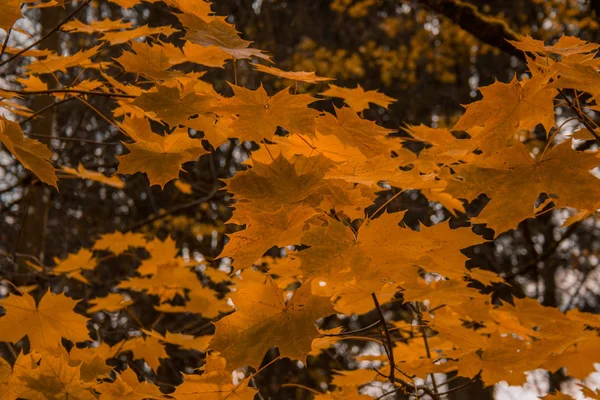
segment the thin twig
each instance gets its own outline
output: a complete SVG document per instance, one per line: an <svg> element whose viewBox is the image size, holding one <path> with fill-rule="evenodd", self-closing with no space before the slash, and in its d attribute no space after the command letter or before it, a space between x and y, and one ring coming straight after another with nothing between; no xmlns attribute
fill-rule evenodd
<svg viewBox="0 0 600 400"><path fill-rule="evenodd" d="M578 117L580 121L587 129L592 135L595 138L596 142L600 144L600 136L596 133L594 128L591 125L588 120L588 116L583 112L576 107L569 98L561 89L557 89L559 93L567 103L570 108L575 112Z"/></svg>
<svg viewBox="0 0 600 400"><path fill-rule="evenodd" d="M390 382L394 383L395 379L395 363L393 349L393 344L389 330L382 310L375 293L371 294L375 306L379 315L380 320L384 330L385 335L387 342L387 347L389 350L387 353L389 359L390 365L390 370L388 378Z"/></svg>
<svg viewBox="0 0 600 400"><path fill-rule="evenodd" d="M76 97L66 97L66 98L57 102L54 102L43 108L37 111L23 120L19 122L21 124L29 121L43 113L57 106L65 103L71 100L76 99Z"/></svg>
<svg viewBox="0 0 600 400"><path fill-rule="evenodd" d="M384 203L373 213L368 217L368 219L372 219L376 214L383 210L386 206L403 193L403 190L401 190L392 196Z"/></svg>
<svg viewBox="0 0 600 400"><path fill-rule="evenodd" d="M347 331L334 334L323 334L324 337L336 337L354 334L359 333L370 330L371 329L381 324L381 320L377 320L376 322L368 326L351 331Z"/></svg>
<svg viewBox="0 0 600 400"><path fill-rule="evenodd" d="M2 48L0 52L0 59L1 59L5 52L8 44L8 42L12 32L12 28L11 27L8 31L4 41L2 45Z"/></svg>
<svg viewBox="0 0 600 400"><path fill-rule="evenodd" d="M294 387L303 389L308 391L316 395L323 395L323 393L309 387L303 385L292 383L285 383L280 386L281 387Z"/></svg>
<svg viewBox="0 0 600 400"><path fill-rule="evenodd" d="M33 137L46 138L54 140L66 141L70 141L86 143L100 145L105 145L109 146L122 144L119 142L106 142L98 141L87 139L73 137L59 136L54 136L39 134L32 134L28 133L25 135Z"/></svg>
<svg viewBox="0 0 600 400"><path fill-rule="evenodd" d="M595 268L592 269L588 268L588 269L584 274L576 289L565 306L562 311L565 312L569 310L573 304L574 300L578 297L581 290L585 284L588 278L595 269Z"/></svg>
<svg viewBox="0 0 600 400"><path fill-rule="evenodd" d="M134 98L138 97L134 95L123 94L117 93L96 91L92 91L77 89L68 89L65 88L61 89L37 90L15 90L1 89L3 91L20 95L48 95L64 93L69 93L87 95L91 95L107 97L128 98Z"/></svg>
<svg viewBox="0 0 600 400"><path fill-rule="evenodd" d="M191 208L209 200L216 194L219 188L215 186L207 195L189 202L172 208L161 213L155 214L141 221L134 224L126 229L126 231L132 231L137 230L145 226L154 222L165 218L175 213Z"/></svg>
<svg viewBox="0 0 600 400"><path fill-rule="evenodd" d="M41 38L18 52L4 62L0 62L0 67L6 64L20 56L27 51L32 48L40 44L41 43L54 33L58 31L61 27L74 17L77 13L90 4L92 0L86 0L85 3L76 9L70 14L61 22Z"/></svg>
<svg viewBox="0 0 600 400"><path fill-rule="evenodd" d="M541 254L531 261L523 268L513 273L509 273L502 276L503 279L507 280L512 279L527 272L532 269L536 267L540 262L544 261L553 254L556 249L560 246L560 244L574 233L581 221L577 221L569 226L569 227L560 239L556 241Z"/></svg>
<svg viewBox="0 0 600 400"><path fill-rule="evenodd" d="M417 305L413 306L410 302L409 304L414 311L417 317L418 324L421 325L420 329L423 337L425 349L426 351L426 355L428 359L432 359L430 347L428 342L426 328L423 324L423 320L420 312ZM435 379L434 373L430 373L430 378L432 382L433 390L437 397L439 392L436 380Z"/></svg>

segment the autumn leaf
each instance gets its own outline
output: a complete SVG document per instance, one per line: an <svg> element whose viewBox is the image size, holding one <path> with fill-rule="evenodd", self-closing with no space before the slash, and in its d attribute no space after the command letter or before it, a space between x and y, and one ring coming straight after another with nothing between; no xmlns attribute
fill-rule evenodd
<svg viewBox="0 0 600 400"><path fill-rule="evenodd" d="M314 119L320 112L307 106L317 100L309 95L291 95L288 89L284 89L270 98L262 85L258 89L253 91L239 86L231 85L235 95L222 101L215 109L216 114L227 115L237 115L237 119L231 124L231 128L241 140L252 140L259 142L263 139L272 139L279 126L294 134L314 135Z"/></svg>
<svg viewBox="0 0 600 400"><path fill-rule="evenodd" d="M124 252L130 248L142 247L146 247L147 241L143 235L139 233L128 232L124 233L116 231L115 232L102 235L95 243L93 247L94 250L106 250L118 255Z"/></svg>
<svg viewBox="0 0 600 400"><path fill-rule="evenodd" d="M144 111L150 118L160 120L172 127L176 127L180 124L184 124L189 117L209 111L213 102L213 98L204 94L198 94L191 88L187 87L183 88L160 85L156 87L156 91L145 92L134 100L131 104L138 107Z"/></svg>
<svg viewBox="0 0 600 400"><path fill-rule="evenodd" d="M313 296L309 284L304 285L294 293L293 298L286 303L283 291L270 278L266 284L252 289L243 289L230 295L237 311L215 323L216 329L210 348L220 352L227 361L227 369L232 370L238 367L247 366L258 367L266 352L273 346L277 346L282 357L303 360L310 351L312 340L320 335L314 324L315 320L328 316L334 312L328 298Z"/></svg>
<svg viewBox="0 0 600 400"><path fill-rule="evenodd" d="M61 30L65 32L76 32L89 33L87 34L95 33L112 31L116 31L124 29L128 29L132 27L132 22L126 22L123 20L111 20L107 18L101 21L93 21L89 24L86 24L78 20L73 20L68 22L62 26Z"/></svg>
<svg viewBox="0 0 600 400"><path fill-rule="evenodd" d="M99 45L92 48L78 52L70 56L63 56L56 54L50 55L43 60L37 60L30 64L26 68L28 73L47 74L59 71L65 72L68 68L76 67L85 68L96 68L99 64L95 63L91 60L98 52L101 46Z"/></svg>
<svg viewBox="0 0 600 400"><path fill-rule="evenodd" d="M178 177L183 163L194 160L207 153L199 140L190 138L186 129L177 129L173 133L162 136L157 134L126 145L131 153L118 157L120 163L117 174L133 174L140 171L146 173L151 185L158 185L162 188L169 182Z"/></svg>
<svg viewBox="0 0 600 400"><path fill-rule="evenodd" d="M110 293L105 297L103 297L90 300L90 304L92 307L88 308L87 313L93 313L101 311L113 312L118 311L132 304L134 301L124 299L126 298L123 295L118 293Z"/></svg>
<svg viewBox="0 0 600 400"><path fill-rule="evenodd" d="M62 338L74 341L83 341L89 338L86 326L87 318L72 311L78 301L68 298L63 294L55 295L48 290L37 305L33 297L25 292L22 296L12 295L0 301L0 305L6 310L6 314L0 318L0 340L15 343L27 335L32 349L43 349L60 344Z"/></svg>
<svg viewBox="0 0 600 400"><path fill-rule="evenodd" d="M557 94L557 90L547 87L549 77L538 76L519 82L515 76L511 82L507 83L496 82L491 85L480 88L483 99L466 106L466 111L456 124L453 129L469 131L472 127L484 127L483 131L477 133L476 137L480 137L479 145L481 149L490 153L506 147L506 142L521 130L527 130L532 131L538 124L542 125L547 135L555 124L554 105L553 101Z"/></svg>
<svg viewBox="0 0 600 400"><path fill-rule="evenodd" d="M141 37L147 37L161 34L167 36L169 36L178 31L177 30L169 26L150 27L147 25L124 31L114 31L104 32L100 38L100 40L105 41L114 46L115 45L123 44L134 40ZM134 1L138 4L138 0L118 0L122 2L127 2ZM116 0L109 0L114 1Z"/></svg>
<svg viewBox="0 0 600 400"><path fill-rule="evenodd" d="M322 77L316 76L316 72L292 71L285 71L278 68L267 66L260 64L255 64L254 66L256 70L265 73L286 79L302 82L310 83L314 83L333 80L333 78Z"/></svg>
<svg viewBox="0 0 600 400"><path fill-rule="evenodd" d="M215 291L208 288L198 287L190 291L187 295L188 299L184 306L174 306L166 304L162 304L155 307L159 311L167 313L180 313L185 312L201 314L205 318L211 319L217 317L221 313L231 311L231 307L227 303L225 299L218 299Z"/></svg>
<svg viewBox="0 0 600 400"><path fill-rule="evenodd" d="M21 0L8 0L3 6L3 11L0 17L0 28L7 32L11 29L14 23L22 17L21 8Z"/></svg>
<svg viewBox="0 0 600 400"><path fill-rule="evenodd" d="M96 399L90 384L81 379L79 366L70 366L63 357L53 357L46 354L41 360L39 368L34 369L31 373L20 378L22 386L19 391L19 397L34 400L44 400L50 398L59 399L88 400L92 400Z"/></svg>
<svg viewBox="0 0 600 400"><path fill-rule="evenodd" d="M153 384L146 382L139 382L137 376L134 371L130 368L117 375L115 382L102 382L94 387L100 394L99 400L120 400L124 398L135 400L159 399L164 397L159 388Z"/></svg>
<svg viewBox="0 0 600 400"><path fill-rule="evenodd" d="M168 355L164 347L156 337L149 335L144 337L139 337L126 341L121 348L119 352L132 351L134 359L142 359L156 372L160 364L160 358L168 358Z"/></svg>
<svg viewBox="0 0 600 400"><path fill-rule="evenodd" d="M248 386L248 379L244 379L234 385L231 374L225 367L225 360L219 356L209 355L203 375L185 375L183 383L176 388L175 394L178 399L187 400L195 400L199 398L213 400L225 400L229 399L244 400L253 400L258 390Z"/></svg>
<svg viewBox="0 0 600 400"><path fill-rule="evenodd" d="M494 229L496 236L510 229L514 229L521 221L534 216L535 203L541 193L546 193L557 207L571 207L581 210L594 210L600 194L598 179L589 172L600 164L595 152L579 152L572 149L570 140L551 148L538 160L533 159L524 145L520 144L504 149L488 158L478 159L469 164L456 167L457 179L449 179L446 191L453 196L472 199L483 193L491 199L482 212L471 220L476 223L486 223L489 228Z"/></svg>
<svg viewBox="0 0 600 400"><path fill-rule="evenodd" d="M341 87L331 84L330 84L328 90L322 93L322 95L332 97L338 97L344 99L344 102L349 105L351 109L358 113L370 107L370 103L386 108L392 103L396 101L396 100L381 93L375 90L370 91L366 91L358 84L356 88L352 89Z"/></svg>
<svg viewBox="0 0 600 400"><path fill-rule="evenodd" d="M122 189L125 187L125 183L122 180L115 176L108 177L102 173L97 172L88 170L84 168L80 163L77 169L63 166L61 169L61 172L80 178L95 181L118 189Z"/></svg>
<svg viewBox="0 0 600 400"><path fill-rule="evenodd" d="M347 107L339 108L335 108L336 116L326 113L316 119L316 128L318 132L326 136L331 135L336 136L345 145L343 146L357 149L367 157L375 157L389 152L389 147L383 142L383 138L394 131L380 127L373 122L361 118L351 109Z"/></svg>
<svg viewBox="0 0 600 400"><path fill-rule="evenodd" d="M8 120L0 116L0 140L15 158L26 168L32 171L41 181L58 189L56 182L57 182L56 172L50 161L52 153L46 146L32 139L25 138L19 124Z"/></svg>
<svg viewBox="0 0 600 400"><path fill-rule="evenodd" d="M220 257L233 257L235 270L243 269L249 267L268 250L275 245L284 246L295 244L299 241L306 221L318 213L311 207L297 206L295 207L284 207L274 210L261 212L254 210L245 211L241 209L236 210L235 217L237 223L246 225L246 229L230 235L230 239Z"/></svg>
<svg viewBox="0 0 600 400"><path fill-rule="evenodd" d="M295 163L291 162L282 155L269 163L264 163L257 161L253 161L251 169L236 174L228 183L229 190L236 195L239 202L252 202L252 208L267 211L273 208L279 208L283 206L297 206L309 201L309 197L322 187L323 170L321 170L318 157L311 159L297 159ZM296 164L300 165L303 161L308 165L312 164L315 168L310 168L304 173L299 173L296 168Z"/></svg>
<svg viewBox="0 0 600 400"><path fill-rule="evenodd" d="M204 46L215 46L220 48L231 55L234 59L244 59L254 57L262 58L269 61L269 57L260 50L248 47L252 42L244 40L240 37L234 26L228 23L223 19L217 17L212 18L208 21L193 14L186 13L176 15L186 31L185 39L193 43Z"/></svg>
<svg viewBox="0 0 600 400"><path fill-rule="evenodd" d="M86 270L93 270L97 264L97 260L94 259L92 252L87 249L82 248L76 253L69 254L65 259L61 260L58 258L54 259L56 266L51 270L55 274L60 274L77 280L84 283L88 283L87 279L81 274L81 271Z"/></svg>
<svg viewBox="0 0 600 400"><path fill-rule="evenodd" d="M182 75L180 71L169 71L172 65L171 59L178 57L183 55L181 50L170 44L157 45L151 46L147 43L133 42L131 46L132 52L125 51L119 58L115 59L125 70L131 73L137 73L153 79L162 80L167 80ZM162 87L159 86L159 94Z"/></svg>

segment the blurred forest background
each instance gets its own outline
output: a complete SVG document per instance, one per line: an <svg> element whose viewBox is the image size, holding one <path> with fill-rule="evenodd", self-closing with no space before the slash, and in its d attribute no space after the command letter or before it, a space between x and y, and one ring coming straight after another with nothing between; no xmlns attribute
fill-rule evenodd
<svg viewBox="0 0 600 400"><path fill-rule="evenodd" d="M398 100L388 110L372 105L363 116L402 134L404 124L424 124L440 127L451 126L462 112L462 105L481 97L476 88L526 72L524 62L510 51L495 30L500 29L552 42L564 34L599 41L600 2L579 0L502 0L457 2L440 0L220 0L213 2L214 11L236 25L242 36L270 54L280 69L318 72L317 75L335 78L335 85L376 89ZM0 275L18 285L37 284L57 290L67 289L72 297L87 299L105 295L117 280L132 275L137 261L125 256L116 257L109 267L94 274L95 293L86 292L86 285L69 283L66 278L42 279L24 264L26 260L36 260L45 265L91 244L103 233L132 230L175 239L186 257L211 261L219 255L227 236L231 198L220 181L238 171L252 144L232 141L212 153L184 166L183 182L191 185L191 193L184 193L171 182L164 189L150 187L144 174L129 176L121 189L81 179L61 179L59 193L41 184L3 149L0 156ZM564 310L574 308L596 313L600 311L599 224L594 217L561 229L566 215L554 210L526 222L492 243L471 249L472 264L504 275L509 283L488 288L499 299L523 294ZM32 136L48 144L57 157L56 164L113 174L118 164L115 156L125 152L119 131L105 120L113 105L109 98L95 97L90 101L93 109L77 101L50 108L22 126ZM90 19L124 19L151 26L179 25L163 3L141 4L127 11L118 4L126 1L95 0L78 18L83 21ZM522 399L568 383L563 373L533 374L526 389L498 387L485 389L475 384L448 397L459 399L509 398ZM408 190L389 204L389 213L411 208L403 222L414 227L451 218L454 226L465 224L465 215L454 216L438 203L431 203L417 193ZM65 10L53 8L28 11L7 43L9 50L41 37L76 7L66 2ZM348 341L318 357L311 357L310 373L297 382L311 387L330 380L331 368L352 368L347 352L368 344ZM264 398L306 398L311 394L281 384L298 365L288 359L255 378L271 392L262 391ZM248 60L239 60L235 66L238 84L255 89L261 77L269 94L283 88L286 82L256 72ZM82 47L90 47L94 38L84 34L55 34L43 43L46 48L72 55ZM158 381L177 382L179 364L201 366L202 356L188 353L164 361L158 371ZM230 62L223 68L208 71L217 91L225 94L234 76L234 65ZM141 298L130 308L145 326L154 324L160 314ZM12 73L0 75L2 87L11 87L23 73L27 58L18 58L4 67ZM100 328L119 322L125 331L136 326L130 315L122 311L117 318L93 317ZM77 78L77 68L48 80L49 85L67 84ZM39 96L25 105L40 111L54 102L49 96ZM348 327L363 326L377 319L373 314L346 320ZM122 53L117 45L94 60L108 62ZM298 92L314 93L325 89L327 83L308 86L299 83ZM371 212L396 193L394 188L382 191ZM527 144L538 146L545 144L545 135L533 133ZM487 201L483 198L469 205L469 215L475 215ZM163 316L158 323L165 329L176 322L174 316ZM557 127L572 116L566 107L557 116ZM324 98L317 106L329 110L339 102ZM212 325L198 321L195 328L210 330ZM567 132L577 127L577 121L567 122ZM487 29L477 24L481 19L491 21ZM403 313L402 307L390 307L387 312ZM7 33L0 31L1 42Z"/></svg>

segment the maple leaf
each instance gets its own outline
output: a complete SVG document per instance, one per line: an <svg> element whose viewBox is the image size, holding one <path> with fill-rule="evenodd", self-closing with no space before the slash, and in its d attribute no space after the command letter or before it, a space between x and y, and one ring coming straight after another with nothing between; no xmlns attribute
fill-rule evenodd
<svg viewBox="0 0 600 400"><path fill-rule="evenodd" d="M541 193L546 193L557 207L572 207L581 210L594 210L600 194L598 179L589 172L600 163L595 152L579 152L572 149L570 141L566 141L549 150L537 161L533 159L524 145L520 144L504 149L484 159L476 159L470 164L455 167L456 173L462 179L449 179L446 192L456 197L472 199L483 193L491 199L482 212L471 220L476 223L486 223L489 228L494 229L496 236L505 231L516 228L521 221L534 216L535 210L535 203Z"/></svg>
<svg viewBox="0 0 600 400"><path fill-rule="evenodd" d="M202 46L190 42L186 42L183 48L185 58L177 60L177 64L184 62L190 62L210 67L223 68L226 61L233 57L227 52L220 47L216 46Z"/></svg>
<svg viewBox="0 0 600 400"><path fill-rule="evenodd" d="M167 331L164 336L159 334L155 331L144 331L147 335L151 335L158 339L162 342L171 344L179 346L183 348L190 349L194 349L200 351L205 351L208 347L212 336L201 336L196 338L192 335L189 335L177 333L172 333Z"/></svg>
<svg viewBox="0 0 600 400"><path fill-rule="evenodd" d="M81 271L86 270L92 270L97 266L97 262L93 257L92 251L82 248L76 253L69 254L65 259L61 260L55 256L54 262L57 264L51 271L55 274L61 274L84 283L88 283L87 279L81 274Z"/></svg>
<svg viewBox="0 0 600 400"><path fill-rule="evenodd" d="M108 177L102 173L88 170L84 168L80 163L77 169L63 166L61 169L61 172L84 179L92 180L115 188L122 189L125 187L125 183L115 176Z"/></svg>
<svg viewBox="0 0 600 400"><path fill-rule="evenodd" d="M62 338L74 341L82 341L89 338L86 326L87 319L81 315L74 313L73 309L78 301L70 299L63 294L55 295L48 290L37 306L33 297L25 292L22 296L11 295L0 301L7 313L0 319L0 340L16 343L27 334L32 349L48 348L60 343Z"/></svg>
<svg viewBox="0 0 600 400"><path fill-rule="evenodd" d="M50 160L52 153L46 146L36 140L25 138L22 130L18 123L10 121L0 115L0 140L12 155L26 168L33 172L41 181L58 189L55 168L51 165Z"/></svg>
<svg viewBox="0 0 600 400"><path fill-rule="evenodd" d="M228 188L241 201L251 201L256 209L267 211L273 208L279 208L283 206L294 206L302 204L323 185L322 179L323 175L319 162L321 160L317 157L311 159L299 158L293 163L281 155L269 163L264 163L257 161L253 161L251 169L236 174L228 183ZM314 167L300 173L297 171L296 164L300 165L303 161L305 165L314 165Z"/></svg>
<svg viewBox="0 0 600 400"><path fill-rule="evenodd" d="M406 286L403 291L404 301L423 301L428 300L431 308L438 306L442 304L457 305L477 296L479 292L472 288L467 287L465 282L454 280L441 280L433 282L430 285L420 278L418 281Z"/></svg>
<svg viewBox="0 0 600 400"><path fill-rule="evenodd" d="M118 157L119 161L118 174L133 174L140 171L146 173L151 185L158 185L162 188L169 182L178 177L183 163L195 160L207 152L203 147L200 140L190 138L187 129L178 129L172 133L162 136L156 134L126 145L131 153Z"/></svg>
<svg viewBox="0 0 600 400"><path fill-rule="evenodd" d="M143 234L130 232L123 233L116 230L115 232L102 235L100 239L97 240L93 246L93 250L106 250L118 255L124 252L130 248L145 247L147 242Z"/></svg>
<svg viewBox="0 0 600 400"><path fill-rule="evenodd" d="M60 71L66 72L67 69L72 67L89 68L96 68L99 64L93 62L91 58L97 54L101 46L99 45L87 50L80 51L70 56L64 56L56 54L50 55L43 60L37 60L33 62L26 67L27 72L30 73L45 74Z"/></svg>
<svg viewBox="0 0 600 400"><path fill-rule="evenodd" d="M396 158L392 158L382 155L365 160L348 161L337 165L325 173L325 179L331 179L342 180L351 183L355 183L375 188L379 187L378 183L384 181L393 186L401 188L405 190L410 189L443 189L445 185L442 181L436 179L436 174L422 174L414 168L407 171L400 168L407 164L414 155L407 153L407 157L400 156Z"/></svg>
<svg viewBox="0 0 600 400"><path fill-rule="evenodd" d="M246 229L230 235L230 239L220 256L234 258L234 267L235 271L249 267L268 250L274 246L285 246L298 243L306 221L317 213L312 207L300 206L294 207L282 207L276 210L264 211L250 209L246 211L238 207L234 215L235 221L246 225Z"/></svg>
<svg viewBox="0 0 600 400"><path fill-rule="evenodd" d="M161 80L167 80L177 76L183 75L180 71L168 71L172 65L171 59L183 55L181 50L170 44L157 45L151 46L147 43L133 42L131 46L132 52L124 52L119 58L115 59L127 72L140 74L152 79ZM159 94L167 95L161 91L162 86L158 86Z"/></svg>
<svg viewBox="0 0 600 400"><path fill-rule="evenodd" d="M385 214L379 218L367 222L356 232L348 226L334 220L328 220L326 226L312 228L302 236L301 243L311 247L298 253L298 257L302 261L301 269L306 277L343 277L346 273L351 278L361 278L367 280L393 281L397 284L413 277L417 267L448 276L461 278L465 272L464 265L467 259L460 250L484 241L468 229L451 230L445 222L429 228L423 227L418 231L400 228L398 216L393 214Z"/></svg>
<svg viewBox="0 0 600 400"><path fill-rule="evenodd" d="M562 35L554 45L545 45L543 41L534 39L527 34L518 41L514 41L508 40L514 47L524 52L537 53L545 55L553 54L560 55L564 57L568 57L574 55L594 52L600 48L600 44L591 43L576 37Z"/></svg>
<svg viewBox="0 0 600 400"><path fill-rule="evenodd" d="M272 279L268 278L266 284L251 288L243 289L230 295L237 311L215 323L216 329L210 348L220 352L227 361L228 371L243 366L258 367L266 352L273 346L277 346L282 357L289 357L293 359L304 359L311 350L311 341L320 335L313 321L335 313L328 298L311 295L310 284L306 284L296 291L291 299L286 303L283 291Z"/></svg>
<svg viewBox="0 0 600 400"><path fill-rule="evenodd" d="M254 67L258 71L272 75L286 79L303 82L310 83L316 83L318 82L334 80L333 78L322 77L316 76L316 72L292 71L285 71L278 68L267 66L260 64L255 64Z"/></svg>
<svg viewBox="0 0 600 400"><path fill-rule="evenodd" d="M345 162L351 160L355 162L367 160L364 154L358 149L344 145L338 137L332 135L326 136L316 131L313 137L304 137L300 135L276 136L272 140L278 146L270 146L267 151L262 151L263 148L257 151L252 153L252 159L263 162L272 160L272 157L276 157L282 155L286 158L291 159L295 156L300 155L311 157L321 155L329 159L334 162Z"/></svg>
<svg viewBox="0 0 600 400"><path fill-rule="evenodd" d="M150 255L150 258L143 261L141 265L139 266L138 271L142 276L156 274L161 265L168 264L175 262L185 265L180 258L176 258L177 254L179 251L175 241L170 238L166 238L164 241L157 238L155 238L146 244L146 249Z"/></svg>
<svg viewBox="0 0 600 400"><path fill-rule="evenodd" d="M100 40L109 42L112 46L126 43L140 37L146 37L161 34L167 36L173 35L172 34L178 31L170 26L150 27L146 25L134 29L115 32L104 32ZM132 1L130 0L120 0L123 1ZM134 0L138 4L138 0Z"/></svg>
<svg viewBox="0 0 600 400"><path fill-rule="evenodd" d="M485 128L476 135L481 138L480 147L483 151L490 152L506 147L506 141L514 136L520 130L527 130L531 131L540 123L548 133L555 124L554 105L553 101L557 94L557 90L547 87L549 77L538 75L530 79L520 82L514 76L511 82L505 84L497 81L493 84L479 89L483 95L483 99L467 105L466 110L453 129L466 131L477 126Z"/></svg>
<svg viewBox="0 0 600 400"><path fill-rule="evenodd" d="M156 337L149 335L143 337L139 337L126 341L121 348L120 352L131 351L133 354L134 359L142 359L156 372L160 364L160 358L168 358L168 355L164 347Z"/></svg>
<svg viewBox="0 0 600 400"><path fill-rule="evenodd" d="M217 299L215 291L208 288L201 287L197 287L189 292L187 296L189 299L184 306L175 306L164 304L154 307L159 311L168 313L187 312L200 314L204 317L210 319L217 317L221 313L229 312L231 308L224 299Z"/></svg>
<svg viewBox="0 0 600 400"><path fill-rule="evenodd" d="M316 131L326 136L331 135L336 136L347 147L356 148L367 157L374 157L389 152L388 147L381 139L394 131L386 129L375 124L374 122L360 118L351 108L345 107L340 108L335 108L336 118L332 114L326 113L316 119Z"/></svg>
<svg viewBox="0 0 600 400"><path fill-rule="evenodd" d="M211 9L211 3L204 0L162 0L165 3L172 7L177 8L184 13L194 14L193 15L204 20L209 21L213 19L211 15L213 13ZM152 2L161 1L161 0L151 0Z"/></svg>
<svg viewBox="0 0 600 400"><path fill-rule="evenodd" d="M258 390L248 386L248 379L244 379L236 384L233 383L231 373L225 369L226 362L221 356L212 355L207 357L204 374L200 375L184 375L184 382L176 388L175 394L178 399L187 400L196 400L200 398L211 400L225 400L229 399L244 400L253 400Z"/></svg>
<svg viewBox="0 0 600 400"><path fill-rule="evenodd" d="M197 289L202 287L195 273L181 264L176 260L159 265L155 273L152 277L136 277L121 282L117 287L126 288L138 291L146 292L153 295L158 295L161 302L171 300L177 295L183 296L186 289Z"/></svg>
<svg viewBox="0 0 600 400"><path fill-rule="evenodd" d="M134 303L130 300L126 300L122 294L116 293L110 293L105 297L97 298L90 301L90 305L94 305L87 310L88 313L95 313L101 311L113 312L118 311Z"/></svg>
<svg viewBox="0 0 600 400"><path fill-rule="evenodd" d="M252 43L242 39L233 25L229 24L223 19L217 17L206 20L193 14L184 13L176 15L186 31L184 39L196 44L204 46L215 46L220 48L236 59L244 59L254 57L261 58L270 61L268 56L260 50L248 47Z"/></svg>
<svg viewBox="0 0 600 400"><path fill-rule="evenodd" d="M238 115L237 119L231 124L231 128L241 140L252 140L258 142L265 138L271 140L279 126L294 134L301 134L314 135L314 118L319 115L318 111L307 107L317 99L305 94L299 95L291 95L288 89L284 89L270 98L262 85L258 89L253 91L240 86L230 85L235 95L222 101L214 110L218 114Z"/></svg>
<svg viewBox="0 0 600 400"><path fill-rule="evenodd" d="M107 18L101 21L92 21L88 24L83 23L82 21L76 20L70 21L63 25L61 29L64 32L70 32L68 33L76 32L89 33L87 34L95 33L119 30L132 28L132 22L125 22L122 20L111 20Z"/></svg>
<svg viewBox="0 0 600 400"><path fill-rule="evenodd" d="M121 400L124 398L135 400L159 399L164 397L159 388L153 384L146 382L139 382L138 378L131 368L128 369L117 375L117 376L114 382L106 382L104 381L94 387L100 394L99 400Z"/></svg>
<svg viewBox="0 0 600 400"><path fill-rule="evenodd" d="M63 357L53 357L46 354L41 360L39 368L32 370L29 374L20 377L22 387L18 390L20 398L26 398L32 400L45 400L49 398L59 400L95 400L96 398L90 384L81 379L79 366L70 366Z"/></svg>
<svg viewBox="0 0 600 400"><path fill-rule="evenodd" d="M131 104L140 108L151 118L160 120L173 127L183 124L190 117L197 114L201 114L208 111L213 102L213 98L204 94L197 94L192 87L184 87L183 89L177 86L173 87L162 85L157 85L155 91L145 92L134 100Z"/></svg>
<svg viewBox="0 0 600 400"><path fill-rule="evenodd" d="M3 12L0 16L0 29L2 29L6 32L8 32L16 21L23 17L21 11L21 0L7 0L5 4L3 4L2 8ZM24 1L27 2L34 2L32 1Z"/></svg>
<svg viewBox="0 0 600 400"><path fill-rule="evenodd" d="M358 84L356 88L352 89L341 87L331 84L330 84L328 90L322 93L322 95L332 97L338 97L344 99L344 102L349 105L351 109L358 113L370 107L370 103L372 103L380 106L386 108L392 103L396 101L396 100L381 93L375 90L370 91L366 91Z"/></svg>

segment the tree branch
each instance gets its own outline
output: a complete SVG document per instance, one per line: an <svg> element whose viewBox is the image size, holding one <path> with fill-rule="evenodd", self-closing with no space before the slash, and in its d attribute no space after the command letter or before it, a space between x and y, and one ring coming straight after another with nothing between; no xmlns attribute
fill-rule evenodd
<svg viewBox="0 0 600 400"><path fill-rule="evenodd" d="M183 204L172 208L161 213L155 214L145 219L130 226L125 230L126 232L131 231L137 230L145 226L154 222L165 218L171 215L184 210L191 208L209 200L216 194L219 188L215 186L207 195L189 202Z"/></svg>
<svg viewBox="0 0 600 400"><path fill-rule="evenodd" d="M420 0L424 4L439 14L444 15L463 29L471 34L482 42L492 46L516 58L525 63L527 61L524 53L511 45L507 40L516 41L520 41L521 35L511 29L502 19L482 14L477 10L476 6L457 0ZM589 123L588 116L577 108L565 94L561 89L558 89L560 95L566 101L568 105L576 114L581 122L592 135L595 139L600 145L600 137Z"/></svg>
<svg viewBox="0 0 600 400"><path fill-rule="evenodd" d="M561 238L556 241L541 254L540 254L534 259L521 269L513 273L509 273L502 276L503 279L507 280L515 278L515 277L523 274L536 267L537 267L538 263L544 261L553 254L555 250L559 247L561 243L573 234L581 221L577 221L569 226Z"/></svg>
<svg viewBox="0 0 600 400"><path fill-rule="evenodd" d="M57 106L65 103L76 98L77 97L66 97L66 98L57 102L54 102L43 108L35 112L34 113L23 120L19 122L21 124L25 122L29 121L49 110Z"/></svg>
<svg viewBox="0 0 600 400"><path fill-rule="evenodd" d="M8 31L4 41L2 45L2 48L0 52L0 59L1 59L5 52L12 32L12 28L8 30Z"/></svg>
<svg viewBox="0 0 600 400"><path fill-rule="evenodd" d="M474 5L463 2L459 0L421 0L421 2L434 11L446 17L481 41L498 49L525 62L525 56L521 51L513 47L507 40L518 41L521 36L510 28L502 19L480 13Z"/></svg>

